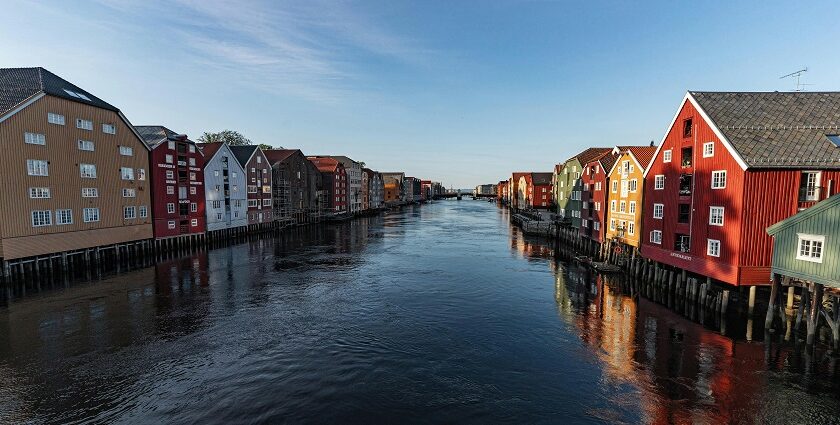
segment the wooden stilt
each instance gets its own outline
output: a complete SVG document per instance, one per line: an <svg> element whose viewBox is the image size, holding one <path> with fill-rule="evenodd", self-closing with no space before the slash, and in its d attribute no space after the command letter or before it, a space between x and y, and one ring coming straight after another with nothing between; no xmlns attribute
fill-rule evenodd
<svg viewBox="0 0 840 425"><path fill-rule="evenodd" d="M765 320L765 331L772 331L772 327L775 316L776 308L776 302L781 285L781 280L779 275L775 274L771 277L771 292L768 304L768 308Z"/></svg>
<svg viewBox="0 0 840 425"><path fill-rule="evenodd" d="M756 294L756 286L755 285L749 287L748 311L748 317L752 318L754 310Z"/></svg>
<svg viewBox="0 0 840 425"><path fill-rule="evenodd" d="M823 285L812 283L813 291L813 296L810 313L808 321L806 343L807 347L813 347L818 323L822 306Z"/></svg>

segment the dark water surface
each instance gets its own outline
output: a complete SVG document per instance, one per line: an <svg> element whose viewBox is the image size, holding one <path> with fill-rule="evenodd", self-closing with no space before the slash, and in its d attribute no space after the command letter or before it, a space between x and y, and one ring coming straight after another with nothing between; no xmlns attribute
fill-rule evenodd
<svg viewBox="0 0 840 425"><path fill-rule="evenodd" d="M509 225L506 212L487 202L452 200L343 224L296 229L280 236L226 247L92 282L17 299L0 310L0 422L68 423L85 422L164 423L467 423L769 423L829 423L840 417L837 379L826 372L802 373L802 357L789 348L728 338L649 301L622 295L614 284L555 257L550 243L523 237Z"/></svg>

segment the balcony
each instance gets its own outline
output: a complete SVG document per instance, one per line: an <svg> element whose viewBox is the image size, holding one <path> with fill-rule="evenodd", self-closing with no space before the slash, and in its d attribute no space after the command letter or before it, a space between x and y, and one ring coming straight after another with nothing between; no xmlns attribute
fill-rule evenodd
<svg viewBox="0 0 840 425"><path fill-rule="evenodd" d="M686 173L680 175L679 180L679 196L691 196L692 192L693 174L684 174Z"/></svg>
<svg viewBox="0 0 840 425"><path fill-rule="evenodd" d="M690 252L690 236L682 234L675 234L675 243L674 250L680 252Z"/></svg>
<svg viewBox="0 0 840 425"><path fill-rule="evenodd" d="M681 167L684 168L690 168L692 165L692 148L688 147L689 148L683 148L681 151Z"/></svg>

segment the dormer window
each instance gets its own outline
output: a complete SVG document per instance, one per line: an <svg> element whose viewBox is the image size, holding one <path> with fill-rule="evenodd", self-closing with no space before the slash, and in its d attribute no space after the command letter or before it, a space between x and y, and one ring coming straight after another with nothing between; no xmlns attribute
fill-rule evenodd
<svg viewBox="0 0 840 425"><path fill-rule="evenodd" d="M684 120L683 125L683 137L691 137L693 129L692 120L691 118Z"/></svg>
<svg viewBox="0 0 840 425"><path fill-rule="evenodd" d="M840 135L835 134L833 135L826 135L826 136L835 146L840 147Z"/></svg>

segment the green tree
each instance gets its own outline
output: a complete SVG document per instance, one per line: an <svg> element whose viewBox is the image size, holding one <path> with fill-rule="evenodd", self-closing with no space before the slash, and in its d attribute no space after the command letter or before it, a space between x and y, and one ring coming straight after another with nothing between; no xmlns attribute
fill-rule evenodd
<svg viewBox="0 0 840 425"><path fill-rule="evenodd" d="M251 145L252 144L251 140L247 138L237 131L229 130L225 130L215 133L209 132L205 132L199 137L198 141L201 143L225 143L231 146Z"/></svg>
<svg viewBox="0 0 840 425"><path fill-rule="evenodd" d="M274 147L270 145L262 143L258 146L263 150L267 150L274 149Z"/></svg>

